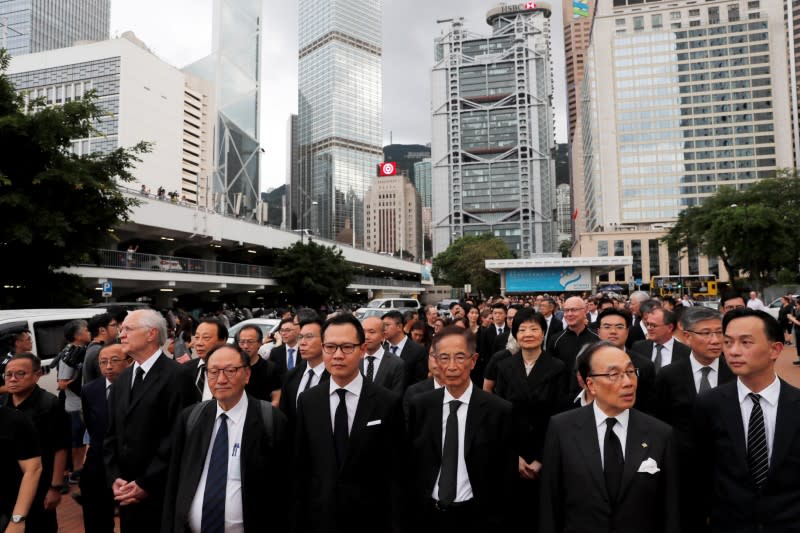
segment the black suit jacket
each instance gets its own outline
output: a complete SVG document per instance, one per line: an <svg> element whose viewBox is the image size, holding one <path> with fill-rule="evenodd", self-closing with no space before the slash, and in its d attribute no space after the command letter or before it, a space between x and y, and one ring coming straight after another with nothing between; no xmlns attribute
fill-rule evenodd
<svg viewBox="0 0 800 533"><path fill-rule="evenodd" d="M265 527L278 531L285 530L287 515L285 511L287 502L284 489L289 470L286 466L287 421L285 416L272 406L267 407L273 411L273 426L270 432L265 428L258 399L248 395L248 405L244 423L241 445L240 461L242 508L245 532L263 531ZM187 525L190 508L201 478L209 448L216 416L217 403L214 399L204 403L199 418L187 434L187 420L194 406L185 409L177 421L173 439L173 453L171 458L161 530L165 533L189 532Z"/></svg>
<svg viewBox="0 0 800 533"><path fill-rule="evenodd" d="M505 400L473 386L471 399L468 406L463 455L466 465L476 507L475 518L480 521L480 527L488 527L487 531L501 531L510 515L509 505L511 489L518 470L518 460L514 449L512 437L512 405ZM411 513L417 530L423 531L427 529L424 521L424 510L431 498L441 467L443 439L443 415L444 387L415 397L409 401L409 474L412 478L411 496L413 500Z"/></svg>
<svg viewBox="0 0 800 533"><path fill-rule="evenodd" d="M646 340L647 336L645 332L641 328L641 324L642 318L635 316L632 319L632 323L629 331L629 335L626 342L626 347L630 349L634 346L637 342Z"/></svg>
<svg viewBox="0 0 800 533"><path fill-rule="evenodd" d="M281 390L281 394L279 406L281 410L287 417L292 427L296 414L296 409L298 397L298 390L302 379L307 369L307 364L304 359L301 364L295 367L287 373ZM327 369L323 369L320 379L318 384L327 383L330 377Z"/></svg>
<svg viewBox="0 0 800 533"><path fill-rule="evenodd" d="M496 395L509 401L513 406L513 427L514 451L516 455L522 457L529 463L535 460L541 462L545 435L550 417L558 412L560 402L566 392L567 382L567 370L561 361L543 353L536 362L530 374L526 375L524 364L521 354L516 354L498 364L498 376L494 391Z"/></svg>
<svg viewBox="0 0 800 533"><path fill-rule="evenodd" d="M297 408L295 448L296 452L294 479L296 483L295 512L298 532L367 532L378 533L403 530L405 487L404 457L405 427L400 396L382 387L364 381L350 432L346 458L339 469L332 439L333 431L330 406L330 385L314 387L300 395Z"/></svg>
<svg viewBox="0 0 800 533"><path fill-rule="evenodd" d="M203 390L197 386L198 372L199 366L202 359L196 358L180 365L181 370L186 373L186 378L193 384L194 401L198 402L202 401L202 394ZM207 374L205 378L207 381Z"/></svg>
<svg viewBox="0 0 800 533"><path fill-rule="evenodd" d="M553 315L548 325L544 343L545 347L549 341L549 339L564 329L562 320Z"/></svg>
<svg viewBox="0 0 800 533"><path fill-rule="evenodd" d="M636 352L629 351L628 354L635 368L639 369L639 375L637 383L635 408L648 414L653 415L655 407L655 384L656 376L654 364L647 358Z"/></svg>
<svg viewBox="0 0 800 533"><path fill-rule="evenodd" d="M90 442L84 465L85 470L104 474L103 444L109 424L109 417L108 402L106 396L106 378L102 376L93 380L83 386L81 394L83 420L89 434Z"/></svg>
<svg viewBox="0 0 800 533"><path fill-rule="evenodd" d="M286 351L287 349L286 344L282 344L274 348L270 351L269 360L274 362L278 370L279 376L283 379L289 370L287 364L287 355ZM299 343L297 343L294 348L295 350L294 355L295 367L299 365L302 359L299 354Z"/></svg>
<svg viewBox="0 0 800 533"><path fill-rule="evenodd" d="M405 390L406 380L406 368L402 359L392 354L388 351L384 350L377 372L374 376L373 383L384 387L402 396ZM360 365L362 375L366 375L367 362L366 355L362 359Z"/></svg>
<svg viewBox="0 0 800 533"><path fill-rule="evenodd" d="M426 379L428 374L428 354L425 348L408 337L402 350L396 355L400 357L405 364L406 372L405 385L407 386Z"/></svg>
<svg viewBox="0 0 800 533"><path fill-rule="evenodd" d="M647 339L636 341L630 349L630 351L638 353L652 362L653 356L654 341ZM671 364L673 364L679 361L684 361L688 360L692 350L686 345L675 339L673 345ZM670 365L666 365L661 368L665 368Z"/></svg>
<svg viewBox="0 0 800 533"><path fill-rule="evenodd" d="M704 468L698 474L698 481L709 501L711 530L722 532L800 532L800 430L800 390L781 380L773 443L767 480L760 494L753 483L747 464L746 443L736 379L697 397L693 422L696 447L703 450Z"/></svg>
<svg viewBox="0 0 800 533"><path fill-rule="evenodd" d="M662 422L631 408L625 448L625 462L618 502L614 507L610 504L604 478L597 429L592 404L551 418L545 444L540 505L540 531L544 533L561 532L606 533L610 531L651 533L660 532L676 533L680 531L675 453L671 428ZM647 458L654 459L660 471L654 474L637 471Z"/></svg>
<svg viewBox="0 0 800 533"><path fill-rule="evenodd" d="M403 398L403 408L407 422L409 411L409 404L411 399L421 394L435 390L434 380L432 377L414 384L408 387L405 392Z"/></svg>
<svg viewBox="0 0 800 533"><path fill-rule="evenodd" d="M104 442L104 455L109 486L119 477L127 481L135 480L140 487L149 493L149 498L160 499L165 485L171 447L171 433L182 410L197 400L196 388L189 375L181 365L168 358L162 353L145 376L141 390L135 398L131 400L131 387L134 366L125 369L113 384L109 398L110 425Z"/></svg>

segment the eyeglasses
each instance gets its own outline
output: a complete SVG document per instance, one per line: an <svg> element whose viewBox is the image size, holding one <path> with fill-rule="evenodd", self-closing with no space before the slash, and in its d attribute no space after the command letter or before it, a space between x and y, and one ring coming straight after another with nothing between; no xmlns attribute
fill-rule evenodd
<svg viewBox="0 0 800 533"><path fill-rule="evenodd" d="M294 329L294 328L283 328L279 330L279 333L283 334L290 333L295 330Z"/></svg>
<svg viewBox="0 0 800 533"><path fill-rule="evenodd" d="M646 328L651 329L652 329L659 327L666 325L664 324L646 323L645 324Z"/></svg>
<svg viewBox="0 0 800 533"><path fill-rule="evenodd" d="M297 336L298 341L303 341L304 339L309 340L310 340L316 337L319 337L319 335L308 333L310 334L301 334Z"/></svg>
<svg viewBox="0 0 800 533"><path fill-rule="evenodd" d="M614 383L621 379L622 376L625 375L631 380L637 379L639 375L639 368L635 368L619 372L602 373L594 374L590 374L586 377L606 377L610 382Z"/></svg>
<svg viewBox="0 0 800 533"><path fill-rule="evenodd" d="M714 337L723 338L724 334L722 330L710 331L702 331L684 330L687 332L697 335L705 340L709 340L712 336Z"/></svg>
<svg viewBox="0 0 800 533"><path fill-rule="evenodd" d="M26 371L8 371L4 373L4 377L7 381L13 377L19 380L23 379L30 374L32 374Z"/></svg>
<svg viewBox="0 0 800 533"><path fill-rule="evenodd" d="M462 353L458 353L453 355L447 354L439 354L435 357L441 365L449 365L452 360L459 366L463 366L467 360L472 359L466 354Z"/></svg>
<svg viewBox="0 0 800 533"><path fill-rule="evenodd" d="M113 357L115 358L107 359L99 359L98 362L100 366L105 366L110 364L115 366L120 364L126 360L124 359Z"/></svg>
<svg viewBox="0 0 800 533"><path fill-rule="evenodd" d="M208 378L211 380L216 380L219 376L220 372L224 372L225 376L230 379L235 377L240 369L244 368L244 366L239 366L235 367L227 367L223 369L215 368L208 368L207 371Z"/></svg>
<svg viewBox="0 0 800 533"><path fill-rule="evenodd" d="M603 324L599 326L601 330L609 331L613 329L619 331L621 331L628 328L625 324Z"/></svg>
<svg viewBox="0 0 800 533"><path fill-rule="evenodd" d="M336 344L332 343L324 343L322 346L324 352L330 355L334 354L340 349L343 354L347 355L352 354L358 345L359 344L351 343Z"/></svg>
<svg viewBox="0 0 800 533"><path fill-rule="evenodd" d="M252 339L242 339L238 341L238 344L243 345L252 345L257 344L260 342L258 340Z"/></svg>

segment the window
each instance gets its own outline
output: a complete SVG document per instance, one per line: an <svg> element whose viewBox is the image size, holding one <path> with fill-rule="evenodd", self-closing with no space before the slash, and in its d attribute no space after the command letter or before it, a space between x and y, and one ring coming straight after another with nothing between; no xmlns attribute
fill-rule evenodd
<svg viewBox="0 0 800 533"><path fill-rule="evenodd" d="M637 16L633 18L633 21L634 31L642 31L644 28L644 17L642 16Z"/></svg>
<svg viewBox="0 0 800 533"><path fill-rule="evenodd" d="M663 25L662 20L662 15L660 14L653 14L651 17L651 26L653 29L662 28Z"/></svg>

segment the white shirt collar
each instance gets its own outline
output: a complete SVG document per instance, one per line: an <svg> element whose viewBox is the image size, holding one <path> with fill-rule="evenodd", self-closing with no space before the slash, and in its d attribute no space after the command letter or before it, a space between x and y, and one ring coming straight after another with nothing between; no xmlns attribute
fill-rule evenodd
<svg viewBox="0 0 800 533"><path fill-rule="evenodd" d="M772 406L777 405L780 392L780 381L776 375L770 385L758 393L764 400ZM740 378L737 378L737 391L740 404L744 402L745 398L747 398L749 393L753 392L746 386L742 382Z"/></svg>
<svg viewBox="0 0 800 533"><path fill-rule="evenodd" d="M693 374L698 372L707 365L704 365L703 365L697 360L692 352L690 355L690 362ZM712 363L708 365L713 371L718 372L719 368L719 358L715 358Z"/></svg>
<svg viewBox="0 0 800 533"><path fill-rule="evenodd" d="M605 414L599 406L597 401L592 401L592 407L597 427L598 427L604 424L609 415ZM615 417L618 423L623 429L627 430L630 415L630 411L626 409Z"/></svg>
<svg viewBox="0 0 800 533"><path fill-rule="evenodd" d="M330 379L329 384L329 395L333 396L339 388L343 388L350 392L356 396L359 397L363 386L364 380L360 372L359 372L353 380L343 387L341 387L332 379Z"/></svg>
<svg viewBox="0 0 800 533"><path fill-rule="evenodd" d="M404 334L400 342L399 342L395 345L390 342L389 341L389 346L397 346L398 348L396 355L398 355L402 352L405 345L408 339L408 337Z"/></svg>
<svg viewBox="0 0 800 533"><path fill-rule="evenodd" d="M367 357L372 356L376 358L379 362L381 360L385 352L383 345L380 345L376 351L374 352L376 353L371 353L367 352L364 357L366 358ZM400 349L398 349L399 353Z"/></svg>
<svg viewBox="0 0 800 533"><path fill-rule="evenodd" d="M113 383L106 378L105 379L105 388L108 389L112 384Z"/></svg>
<svg viewBox="0 0 800 533"><path fill-rule="evenodd" d="M135 363L134 367L134 374L136 369L140 367L144 369L145 375L148 373L157 360L162 353L160 347L154 354L149 357L142 363Z"/></svg>
<svg viewBox="0 0 800 533"><path fill-rule="evenodd" d="M674 337L670 337L670 339L662 344L668 351L672 352L674 344L675 339ZM655 341L653 341L653 345L654 347L659 344Z"/></svg>
<svg viewBox="0 0 800 533"><path fill-rule="evenodd" d="M443 404L449 404L450 401L455 400L459 400L464 404L469 404L473 390L473 385L471 379L467 388L463 394L458 398L453 397L449 391L445 386L444 391L444 395Z"/></svg>
<svg viewBox="0 0 800 533"><path fill-rule="evenodd" d="M325 369L325 366L321 360L318 364L313 367L309 366L308 364L308 369L312 370L317 377L321 376ZM308 370L306 370L307 374Z"/></svg>
<svg viewBox="0 0 800 533"><path fill-rule="evenodd" d="M233 423L238 424L243 420L246 414L248 403L247 394L243 392L242 396L235 406L227 411L223 410L219 403L217 403L216 418L218 418L224 412Z"/></svg>

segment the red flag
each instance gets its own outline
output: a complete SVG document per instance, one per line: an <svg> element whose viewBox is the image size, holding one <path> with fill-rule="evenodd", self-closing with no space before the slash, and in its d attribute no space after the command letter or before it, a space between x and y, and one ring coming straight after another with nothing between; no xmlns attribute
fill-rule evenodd
<svg viewBox="0 0 800 533"><path fill-rule="evenodd" d="M397 174L397 166L396 162L386 162L378 164L378 176L391 176Z"/></svg>
<svg viewBox="0 0 800 533"><path fill-rule="evenodd" d="M578 215L578 209L576 208L573 212L571 217L573 221L577 219Z"/></svg>

